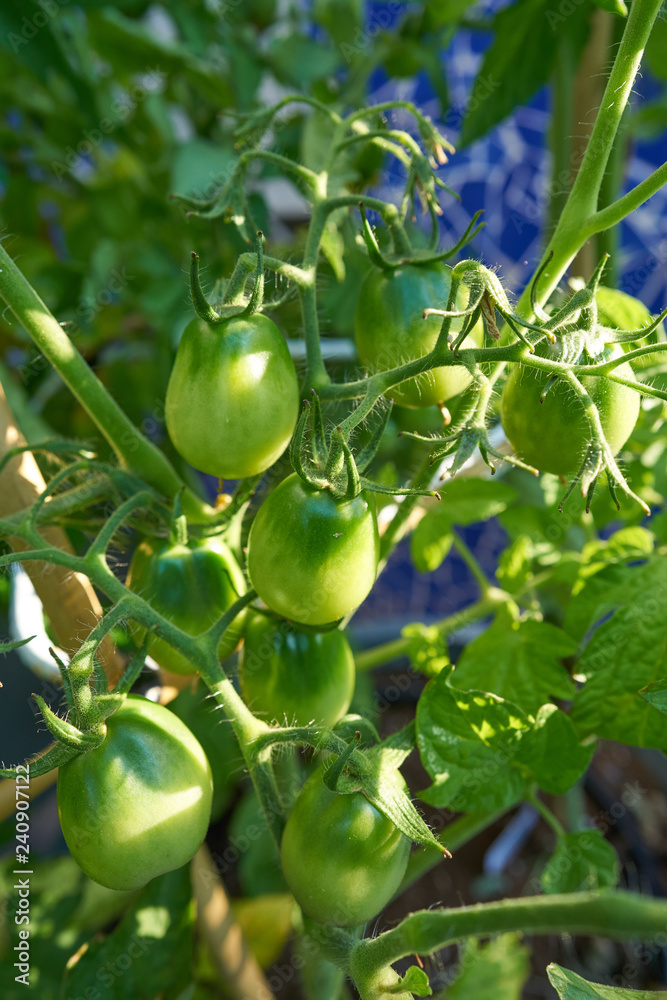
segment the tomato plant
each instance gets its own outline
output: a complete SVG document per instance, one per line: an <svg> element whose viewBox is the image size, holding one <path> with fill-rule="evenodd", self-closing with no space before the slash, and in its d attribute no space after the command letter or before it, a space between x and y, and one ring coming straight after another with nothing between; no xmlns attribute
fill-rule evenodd
<svg viewBox="0 0 667 1000"><path fill-rule="evenodd" d="M410 849L410 840L360 792L340 794L326 787L321 767L308 778L293 807L282 838L281 859L286 880L300 906L313 919L326 924L353 926L368 922L386 905L396 891L405 873Z"/></svg>
<svg viewBox="0 0 667 1000"><path fill-rule="evenodd" d="M292 435L298 414L297 376L285 341L276 325L266 316L258 314L250 316L234 316L216 325L199 318L192 321L184 331L169 382L165 405L166 424L172 441L181 455L198 470L226 479L238 479L263 473L283 453Z"/></svg>
<svg viewBox="0 0 667 1000"><path fill-rule="evenodd" d="M283 993L299 1000L382 1000L446 994L483 999L486 982L515 999L538 971L528 943L546 931L549 959L571 958L584 970L596 936L612 939L596 967L645 988L662 977L658 949L639 970L631 939L656 943L667 924L660 853L662 776L653 756L665 752L664 604L667 533L667 495L663 319L619 287L658 307L663 153L651 172L646 131L667 118L665 99L629 102L641 63L665 70L659 0L584 0L574 5L494 1L480 18L467 4L291 4L86 4L50 17L28 0L6 6L0 84L8 109L0 140L0 215L11 240L0 243L0 567L27 566L0 581L0 613L9 599L0 708L21 729L5 756L27 762L0 768L0 842L7 846L0 877L7 912L0 944L19 961L0 963L0 996L36 984L41 1000L89 996L205 996L230 990L253 1000ZM560 996L591 1000L600 990L552 963L547 975ZM474 61L480 63L459 124L453 104ZM65 855L48 798L34 799L56 779ZM38 726L20 720L36 673ZM515 813L537 836L507 844ZM574 70L600 85L598 96L571 84ZM119 560L137 536L140 541L125 580ZM395 88L381 70L421 76ZM529 130L541 141L530 159L520 149ZM505 860L491 880L480 853ZM520 102L540 93L528 127ZM579 123L598 109L586 142ZM417 86L430 114L409 99ZM181 274L190 253L190 290Z"/></svg>
<svg viewBox="0 0 667 1000"><path fill-rule="evenodd" d="M437 315L423 319L423 310L433 306L446 307L449 293L451 269L442 264L406 265L386 272L372 267L362 284L355 316L355 336L361 362L371 372L393 368L407 361L424 355L434 347L443 321ZM464 368L451 366L435 368L394 387L391 392L396 403L406 407L426 407L445 402L470 386L471 378ZM465 347L482 346L484 334L479 322L465 340ZM452 326L452 333L461 329L462 320L456 320Z"/></svg>
<svg viewBox="0 0 667 1000"><path fill-rule="evenodd" d="M129 588L144 597L155 610L190 635L198 635L210 627L246 590L243 574L229 549L221 539L213 537L205 539L190 539L185 544L174 539L146 538L135 548L125 581ZM148 649L152 656L166 669L179 674L192 674L195 668L186 658L156 634L151 637ZM224 659L240 641L242 623L239 619L220 642L219 655Z"/></svg>
<svg viewBox="0 0 667 1000"><path fill-rule="evenodd" d="M355 669L353 656L344 634L338 629L321 632L301 630L281 621L262 615L256 615L246 624L243 647L239 664L239 677L245 700L255 714L270 721L284 719L296 725L307 726L312 722L332 727L347 711L354 691Z"/></svg>
<svg viewBox="0 0 667 1000"><path fill-rule="evenodd" d="M253 522L248 542L248 569L252 585L269 608L294 622L314 626L327 624L338 620L356 609L368 595L375 581L379 554L379 541L374 499L363 493L351 500L337 500L328 490L318 489L303 482L297 474L292 474L277 487L262 504Z"/></svg>
<svg viewBox="0 0 667 1000"><path fill-rule="evenodd" d="M107 721L107 734L100 745L61 766L58 778L58 812L63 833L69 849L79 865L93 880L109 888L126 890L139 888L156 876L179 867L189 861L203 841L209 822L212 797L212 779L208 761L200 745L187 727L169 710L144 698L131 695Z"/></svg>

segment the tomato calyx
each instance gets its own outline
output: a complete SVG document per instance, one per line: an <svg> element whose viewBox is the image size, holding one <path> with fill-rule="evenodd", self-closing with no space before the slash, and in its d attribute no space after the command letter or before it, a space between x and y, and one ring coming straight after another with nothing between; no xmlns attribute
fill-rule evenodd
<svg viewBox="0 0 667 1000"><path fill-rule="evenodd" d="M484 210L478 210L473 216L460 239L451 247L445 250L436 252L430 251L422 252L399 244L394 234L395 253L389 256L383 253L378 243L374 232L368 220L364 203L360 200L359 207L362 224L362 234L367 250L369 258L375 266L386 272L398 269L410 265L427 265L446 260L456 254L484 228L485 223L477 224ZM438 229L434 229L437 240Z"/></svg>
<svg viewBox="0 0 667 1000"><path fill-rule="evenodd" d="M337 794L350 795L361 792L369 802L411 840L422 845L434 847L445 856L451 857L449 851L434 835L415 808L405 790L404 782L398 769L413 749L411 743L413 723L380 744L362 751L358 749L362 732L356 731L350 741L337 756L324 767L323 779L326 786Z"/></svg>
<svg viewBox="0 0 667 1000"><path fill-rule="evenodd" d="M200 277L200 258L195 251L191 251L190 280L190 287L192 300L195 311L200 319L212 325L219 325L234 317L249 317L261 311L264 292L263 235L259 230L256 235L256 245L257 261L253 288L249 301L245 306L234 303L224 303L215 310L209 302L202 287Z"/></svg>
<svg viewBox="0 0 667 1000"><path fill-rule="evenodd" d="M106 693L106 678L95 659L95 653L101 637L98 626L97 635L88 638L74 655L69 664L65 664L51 648L50 652L60 667L69 714L75 722L62 718L49 707L41 696L33 694L44 721L55 742L42 756L30 762L31 777L37 777L50 771L101 745L107 734L106 720L120 708L143 668L151 633L147 634L141 647L131 661L112 691ZM102 623L106 628L105 635L121 617L120 613L109 613ZM0 776L10 778L16 776L16 767L0 768Z"/></svg>
<svg viewBox="0 0 667 1000"><path fill-rule="evenodd" d="M368 442L355 456L350 446L348 437L340 424L332 430L327 443L318 394L311 388L311 400L304 400L302 409L290 447L290 460L295 471L303 482L316 489L329 490L337 500L353 500L364 491L402 496L411 495L431 496L440 499L440 493L429 489L414 489L407 487L389 487L366 478L363 473L375 457L388 422L393 404L391 399L381 412L379 421ZM310 439L306 440L306 431L312 422Z"/></svg>

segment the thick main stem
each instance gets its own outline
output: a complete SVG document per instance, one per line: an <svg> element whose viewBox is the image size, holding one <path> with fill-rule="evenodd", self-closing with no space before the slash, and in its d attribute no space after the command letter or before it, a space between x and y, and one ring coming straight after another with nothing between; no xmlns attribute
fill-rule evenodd
<svg viewBox="0 0 667 1000"><path fill-rule="evenodd" d="M601 185L616 135L640 65L644 49L661 6L661 0L633 0L623 36L603 97L588 146L571 192L557 226L542 259L542 263L548 262L551 252L554 256L546 266L540 282L538 296L541 303L545 302L556 287L566 269L589 235L588 224L596 212ZM527 288L519 302L517 311L525 315L530 312L530 294Z"/></svg>
<svg viewBox="0 0 667 1000"><path fill-rule="evenodd" d="M664 932L667 925L667 901L621 891L610 891L602 893L575 893L514 899L438 911L423 911L411 914L394 929L371 939L365 939L354 947L351 959L352 971L359 970L364 977L409 955L431 953L467 937L510 932L527 932L533 934L578 934L595 935L622 940L632 938L647 940Z"/></svg>

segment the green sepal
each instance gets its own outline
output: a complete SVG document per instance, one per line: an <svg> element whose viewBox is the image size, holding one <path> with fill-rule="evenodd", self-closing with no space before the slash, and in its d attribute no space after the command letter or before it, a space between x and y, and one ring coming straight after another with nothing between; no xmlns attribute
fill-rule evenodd
<svg viewBox="0 0 667 1000"><path fill-rule="evenodd" d="M248 317L258 312L262 307L264 292L263 238L263 231L257 231L256 236L256 246L257 260L254 284L250 299L247 305L241 315Z"/></svg>
<svg viewBox="0 0 667 1000"><path fill-rule="evenodd" d="M413 722L377 746L363 752L354 752L355 746L351 744L351 752L346 751L346 767L339 769L335 789L339 793L348 795L360 790L372 804L412 841L421 845L435 847L442 855L449 855L447 849L438 840L420 815L405 790L403 780L398 769L415 747L415 724Z"/></svg>
<svg viewBox="0 0 667 1000"><path fill-rule="evenodd" d="M192 300L195 311L201 320L213 324L221 323L222 318L210 305L207 300L202 287L199 274L199 255L193 250L191 254L190 279L190 288Z"/></svg>
<svg viewBox="0 0 667 1000"><path fill-rule="evenodd" d="M373 433L369 441L356 456L356 461L357 467L360 473L364 472L370 464L375 456L388 423L393 407L393 400L389 400L389 404L382 413L380 421Z"/></svg>
<svg viewBox="0 0 667 1000"><path fill-rule="evenodd" d="M56 740L68 747L81 751L94 748L104 740L105 730L101 728L95 731L82 732L74 726L54 713L40 695L32 694L38 705L47 727Z"/></svg>
<svg viewBox="0 0 667 1000"><path fill-rule="evenodd" d="M25 645L37 636L34 635L21 640L0 642L0 654L6 654L15 650Z"/></svg>
<svg viewBox="0 0 667 1000"><path fill-rule="evenodd" d="M63 765L79 756L82 751L66 746L61 743L56 743L51 745L42 756L28 760L23 766L27 767L30 779L37 778ZM9 768L0 768L0 777L14 780L17 776L17 765Z"/></svg>

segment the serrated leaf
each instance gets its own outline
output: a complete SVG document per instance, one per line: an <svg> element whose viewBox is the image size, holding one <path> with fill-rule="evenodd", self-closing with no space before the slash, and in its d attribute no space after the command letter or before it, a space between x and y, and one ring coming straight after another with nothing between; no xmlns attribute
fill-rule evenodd
<svg viewBox="0 0 667 1000"><path fill-rule="evenodd" d="M559 795L565 793L587 770L595 749L595 743L581 744L577 731L568 716L552 704L545 704L538 711L533 729L521 741L517 759L531 771L540 788L550 794Z"/></svg>
<svg viewBox="0 0 667 1000"><path fill-rule="evenodd" d="M473 86L468 105L468 112L463 124L461 145L468 145L487 132L510 114L517 105L526 103L551 78L561 45L568 45L576 60L588 38L588 5L563 13L561 0L518 0L499 13L494 21L495 34L494 41L487 51Z"/></svg>
<svg viewBox="0 0 667 1000"><path fill-rule="evenodd" d="M577 644L560 629L548 623L532 621L515 622L500 614L491 626L465 648L454 672L453 682L459 689L487 691L511 701L529 714L534 714L541 706L555 697L566 699L573 698L575 686L560 660L577 652Z"/></svg>
<svg viewBox="0 0 667 1000"><path fill-rule="evenodd" d="M463 692L450 686L447 673L443 671L438 677L428 683L419 701L416 720L418 746L423 766L433 781L433 785L419 794L423 800L439 808L448 807L461 811L507 808L522 798L526 790L527 774L515 764L521 738L530 729L530 721L516 706L493 695L477 691Z"/></svg>
<svg viewBox="0 0 667 1000"><path fill-rule="evenodd" d="M446 667L450 666L450 662L445 634L434 625L428 626L421 623L414 623L404 627L401 632L401 636L408 640L408 654L413 669L429 677L435 676Z"/></svg>
<svg viewBox="0 0 667 1000"><path fill-rule="evenodd" d="M551 963L547 968L547 974L552 985L558 994L560 1000L667 1000L667 993L613 987L589 982L571 971L563 968L555 963Z"/></svg>
<svg viewBox="0 0 667 1000"><path fill-rule="evenodd" d="M447 1000L511 1000L520 1000L523 986L530 973L530 953L515 934L503 934L483 945L474 938L467 942L460 959L458 976L446 990Z"/></svg>
<svg viewBox="0 0 667 1000"><path fill-rule="evenodd" d="M0 642L0 654L6 654L19 648L25 645L37 636L34 635L21 640Z"/></svg>
<svg viewBox="0 0 667 1000"><path fill-rule="evenodd" d="M616 851L597 829L590 829L567 834L560 838L556 849L546 866L541 877L541 884L545 893L550 894L585 891L596 891L614 886L618 880L619 863Z"/></svg>
<svg viewBox="0 0 667 1000"><path fill-rule="evenodd" d="M667 659L666 597L667 593L667 559L658 557L645 564L625 568L622 587L615 589L611 616L593 632L578 661L577 671L588 678L584 686L576 693L570 716L581 735L592 734L632 745L667 749L667 731L662 714L637 693L664 676Z"/></svg>
<svg viewBox="0 0 667 1000"><path fill-rule="evenodd" d="M628 562L648 559L654 549L655 538L652 532L640 526L622 528L607 540L597 539L587 544L582 551L580 565L572 587L572 598L566 612L563 628L576 639L581 639L589 628L612 609L625 592L627 575L632 573L633 567L626 566Z"/></svg>

